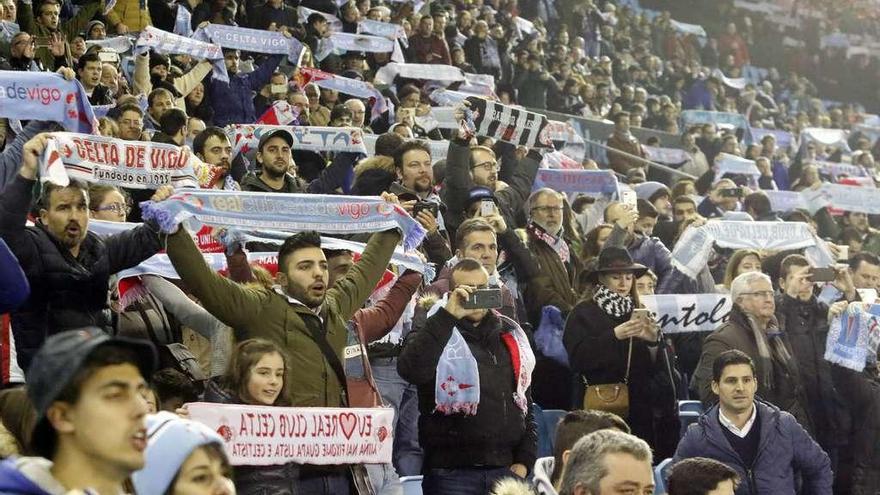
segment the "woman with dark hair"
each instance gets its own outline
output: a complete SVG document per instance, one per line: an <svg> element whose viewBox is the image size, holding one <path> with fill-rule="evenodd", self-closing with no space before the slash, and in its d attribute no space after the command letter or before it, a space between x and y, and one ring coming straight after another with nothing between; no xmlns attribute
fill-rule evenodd
<svg viewBox="0 0 880 495"><path fill-rule="evenodd" d="M602 249L607 239L610 235L613 229L611 224L602 223L596 226L586 234L583 245L581 254L582 260L585 264L597 257Z"/></svg>
<svg viewBox="0 0 880 495"><path fill-rule="evenodd" d="M642 308L634 280L645 274L648 268L634 262L625 248L610 246L603 249L586 279L593 284L580 303L573 309L566 322L563 339L569 358L571 369L582 376L585 383L590 386L625 383L628 390L628 413L626 419L634 434L647 441L660 458L670 457L674 452L678 438L678 423L676 412L674 357L666 350L657 324L651 315L637 309Z"/></svg>
<svg viewBox="0 0 880 495"><path fill-rule="evenodd" d="M213 115L213 111L209 104L206 94L204 83L199 82L185 98L185 102L186 112L189 117L195 117L200 119L207 125L211 126Z"/></svg>

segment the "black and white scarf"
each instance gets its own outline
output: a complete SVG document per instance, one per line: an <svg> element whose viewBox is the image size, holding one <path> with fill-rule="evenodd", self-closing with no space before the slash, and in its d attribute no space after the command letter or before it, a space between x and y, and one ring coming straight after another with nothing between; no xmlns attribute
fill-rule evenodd
<svg viewBox="0 0 880 495"><path fill-rule="evenodd" d="M547 133L542 132L547 124L546 116L508 105L486 100L478 97L468 97L467 101L471 103L470 109L473 113L473 123L476 135L489 137L516 145L531 148L552 146Z"/></svg>
<svg viewBox="0 0 880 495"><path fill-rule="evenodd" d="M597 284L593 298L596 304L607 314L613 318L618 319L632 312L633 308L633 301L631 297L627 296L622 296L601 284Z"/></svg>

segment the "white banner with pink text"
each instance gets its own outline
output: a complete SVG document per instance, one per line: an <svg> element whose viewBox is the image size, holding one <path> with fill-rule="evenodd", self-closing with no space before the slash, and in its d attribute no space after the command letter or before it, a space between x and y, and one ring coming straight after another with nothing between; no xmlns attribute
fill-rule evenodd
<svg viewBox="0 0 880 495"><path fill-rule="evenodd" d="M387 464L392 460L394 410L390 408L341 408L281 407L203 403L187 404L191 419L207 425L224 439L224 446L232 464L257 466L274 465L289 463L320 465L365 464Z"/></svg>

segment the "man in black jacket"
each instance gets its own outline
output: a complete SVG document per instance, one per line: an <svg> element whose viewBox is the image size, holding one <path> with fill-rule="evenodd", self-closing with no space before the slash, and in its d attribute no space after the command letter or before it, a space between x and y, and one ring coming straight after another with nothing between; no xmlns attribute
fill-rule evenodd
<svg viewBox="0 0 880 495"><path fill-rule="evenodd" d="M24 145L21 170L0 196L0 236L9 246L19 261L32 288L31 296L22 308L13 313L13 326L20 367L26 371L33 356L47 336L69 329L90 326L109 329L108 287L110 275L138 264L159 251L161 244L157 226L148 224L102 239L88 231L88 193L86 184L75 181L64 187L49 183L45 185L40 202L39 218L34 227L25 226L36 180L38 161L46 146L49 135L40 133ZM171 186L163 186L152 196L153 201L162 201L173 193Z"/></svg>
<svg viewBox="0 0 880 495"><path fill-rule="evenodd" d="M498 479L515 475L524 478L535 459L537 443L536 425L529 406L530 395L525 388L529 382L534 360L524 334L515 322L487 309L465 309L465 302L474 291L488 286L488 274L479 262L466 257L453 268L450 290L444 308L438 303L423 329L410 333L398 360L398 371L403 378L417 386L420 412L419 437L425 455L423 490L426 495L455 493L464 495L488 493ZM455 362L471 362L470 373L449 365ZM439 384L436 379L441 372L445 378ZM510 343L525 340L523 344Z"/></svg>

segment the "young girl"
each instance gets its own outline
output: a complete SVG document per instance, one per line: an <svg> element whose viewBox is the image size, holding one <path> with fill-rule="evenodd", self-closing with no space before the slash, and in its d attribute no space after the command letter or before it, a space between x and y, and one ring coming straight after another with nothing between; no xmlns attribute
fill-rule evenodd
<svg viewBox="0 0 880 495"><path fill-rule="evenodd" d="M210 382L204 400L215 402L264 406L290 406L290 400L288 396L286 380L289 364L284 352L277 344L263 339L249 339L239 343L235 348L230 358L226 374L221 381L223 389L219 389ZM282 495L290 495L303 492L298 491L299 466L292 463L281 465L255 467L241 466L235 470L235 484L239 495L270 493Z"/></svg>

